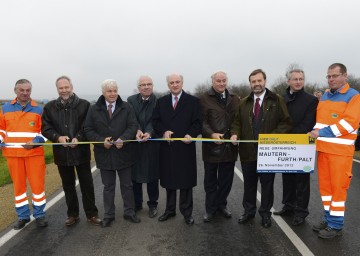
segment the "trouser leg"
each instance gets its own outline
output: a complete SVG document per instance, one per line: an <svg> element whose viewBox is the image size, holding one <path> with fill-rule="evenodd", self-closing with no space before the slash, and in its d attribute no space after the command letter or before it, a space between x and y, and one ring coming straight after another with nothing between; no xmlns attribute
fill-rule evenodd
<svg viewBox="0 0 360 256"><path fill-rule="evenodd" d="M123 201L124 215L128 215L131 216L135 214L134 208L135 206L134 196L133 189L131 174L131 167L129 167L117 171L119 176L121 193Z"/></svg>
<svg viewBox="0 0 360 256"><path fill-rule="evenodd" d="M77 217L79 214L79 204L75 186L75 178L76 180L74 166L65 166L57 165L58 169L61 179L63 188L65 195L65 199L67 207L67 216Z"/></svg>
<svg viewBox="0 0 360 256"><path fill-rule="evenodd" d="M104 208L104 218L114 218L115 216L115 207L114 200L115 196L116 178L116 171L112 170L100 170L101 178L102 178L102 182L104 186L103 194Z"/></svg>
<svg viewBox="0 0 360 256"><path fill-rule="evenodd" d="M241 162L242 169L244 180L244 189L243 202L243 206L245 210L245 213L251 215L255 215L257 207L256 206L257 182L258 184L258 175L256 172L257 167L257 163L256 161L253 161L249 162Z"/></svg>
<svg viewBox="0 0 360 256"><path fill-rule="evenodd" d="M176 190L168 189L166 189L166 208L165 213L175 213L176 211Z"/></svg>
<svg viewBox="0 0 360 256"><path fill-rule="evenodd" d="M90 162L86 162L77 166L76 167L77 174L79 181L82 197L83 206L86 216L89 218L93 217L98 215L98 210L95 204L95 196L93 180L91 169Z"/></svg>
<svg viewBox="0 0 360 256"><path fill-rule="evenodd" d="M205 172L204 177L205 201L205 206L206 212L210 214L214 214L217 210L218 206L217 204L218 184L218 165L219 164L215 163L204 162L204 168Z"/></svg>
<svg viewBox="0 0 360 256"><path fill-rule="evenodd" d="M14 188L15 202L15 207L18 219L30 219L30 211L27 194L26 181L26 177L25 162L24 158L12 157L6 157L10 175L13 183Z"/></svg>
<svg viewBox="0 0 360 256"><path fill-rule="evenodd" d="M25 163L26 173L32 192L32 198L33 214L34 218L40 218L45 217L46 198L45 195L45 178L46 168L44 156L40 155L41 156L33 156L25 158Z"/></svg>
<svg viewBox="0 0 360 256"><path fill-rule="evenodd" d="M134 198L135 206L139 207L142 206L143 200L143 190L142 188L143 184L141 183L136 183L134 180L133 182L133 186Z"/></svg>
<svg viewBox="0 0 360 256"><path fill-rule="evenodd" d="M158 180L157 180L147 183L147 191L149 200L147 203L149 207L157 207L158 203L159 193L159 189Z"/></svg>
<svg viewBox="0 0 360 256"><path fill-rule="evenodd" d="M227 198L231 190L233 181L234 174L234 170L235 162L222 162L224 163L219 163L218 180L217 204L219 209L223 209L226 208L227 204Z"/></svg>
<svg viewBox="0 0 360 256"><path fill-rule="evenodd" d="M282 204L283 203L284 204L283 209L288 210L292 210L295 208L296 202L296 194L297 184L296 186L297 177L296 179L297 174L289 173L283 173L282 176L283 196Z"/></svg>
<svg viewBox="0 0 360 256"><path fill-rule="evenodd" d="M192 216L193 206L193 193L192 188L188 189L180 189L180 194L179 205L180 211L184 217L184 218L188 218Z"/></svg>
<svg viewBox="0 0 360 256"><path fill-rule="evenodd" d="M295 214L298 216L304 217L308 216L309 212L308 207L310 196L310 174L296 174L296 199Z"/></svg>
<svg viewBox="0 0 360 256"><path fill-rule="evenodd" d="M259 174L259 177L261 185L261 204L259 210L259 214L262 216L270 216L271 214L270 209L272 208L274 199L274 185L275 173L267 173L265 174Z"/></svg>

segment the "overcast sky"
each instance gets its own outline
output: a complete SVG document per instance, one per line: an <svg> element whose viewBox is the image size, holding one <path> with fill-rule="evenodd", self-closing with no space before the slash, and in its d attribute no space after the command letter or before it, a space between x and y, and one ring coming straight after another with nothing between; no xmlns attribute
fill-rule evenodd
<svg viewBox="0 0 360 256"><path fill-rule="evenodd" d="M156 91L167 91L165 76L175 72L184 75L184 89L191 91L200 83L208 82L213 71L222 70L228 73L230 85L245 82L253 69L261 68L267 73L269 86L284 73L290 63L299 63L305 70L307 81L326 85L325 77L328 66L336 61L346 65L350 74L360 77L360 55L359 51L360 39L360 2L356 0L300 0L127 0L57 0L3 0L0 4L0 98L14 98L13 86L19 78L28 78L33 84L32 99L56 98L57 94L54 83L58 76L67 75L73 80L74 90L78 95L101 95L100 85L103 80L108 78L117 79L119 86L119 94L123 97L133 94L139 76L147 74L153 78Z"/></svg>

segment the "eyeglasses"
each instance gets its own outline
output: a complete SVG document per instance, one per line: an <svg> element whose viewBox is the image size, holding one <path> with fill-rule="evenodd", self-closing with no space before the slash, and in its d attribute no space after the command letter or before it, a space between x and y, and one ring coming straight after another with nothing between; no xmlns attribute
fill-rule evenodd
<svg viewBox="0 0 360 256"><path fill-rule="evenodd" d="M180 84L182 82L179 80L175 81L168 82L170 83L168 84L172 85L176 83L176 84Z"/></svg>
<svg viewBox="0 0 360 256"><path fill-rule="evenodd" d="M343 74L335 74L333 75L328 75L327 74L326 79L335 79L342 75Z"/></svg>
<svg viewBox="0 0 360 256"><path fill-rule="evenodd" d="M150 83L145 83L147 84L140 84L139 87L147 87L145 86L150 87L154 84Z"/></svg>
<svg viewBox="0 0 360 256"><path fill-rule="evenodd" d="M293 78L295 79L291 79L291 81L300 81L300 82L304 81L304 78Z"/></svg>

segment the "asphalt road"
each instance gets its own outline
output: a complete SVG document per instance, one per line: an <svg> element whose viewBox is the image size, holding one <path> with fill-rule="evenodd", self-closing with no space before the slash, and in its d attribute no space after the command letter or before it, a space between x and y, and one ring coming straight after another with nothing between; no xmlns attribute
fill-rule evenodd
<svg viewBox="0 0 360 256"><path fill-rule="evenodd" d="M230 219L225 219L219 214L212 223L203 223L202 218L204 210L203 165L201 158L200 148L198 152L198 186L194 188L194 213L195 225L191 226L186 225L182 216L178 210L177 216L165 222L158 222L157 218L152 219L148 218L146 203L138 215L142 220L140 224L131 223L122 219L122 204L119 187L116 196L116 220L110 228L102 228L86 223L86 216L81 212L81 221L72 227L66 227L64 223L66 216L66 207L64 197L47 210L49 225L46 229L38 229L33 221L19 232L14 232L10 228L0 233L0 239L15 235L0 247L0 255L87 255L175 255L292 255L358 255L360 248L359 236L360 232L357 218L360 213L360 203L356 196L360 194L359 172L359 164L354 162L353 171L354 175L348 195L347 208L344 232L343 236L330 240L321 240L311 229L312 224L319 222L322 212L322 206L317 186L317 173L312 174L312 191L309 209L310 213L304 225L297 227L291 226L291 217L285 218L274 216L272 228L264 229L261 225L261 219L258 214L253 221L241 226L237 221L242 212L243 183L239 176L235 175L232 191L228 199L228 205L234 216ZM99 171L94 171L94 182L96 189L96 200L101 216L103 216L102 187ZM281 175L277 174L275 181L275 199L274 208L277 210L281 208L282 189L281 184ZM159 201L159 215L165 210L165 190L161 188L161 193ZM57 196L54 194L48 201ZM241 169L238 161L237 168Z"/></svg>

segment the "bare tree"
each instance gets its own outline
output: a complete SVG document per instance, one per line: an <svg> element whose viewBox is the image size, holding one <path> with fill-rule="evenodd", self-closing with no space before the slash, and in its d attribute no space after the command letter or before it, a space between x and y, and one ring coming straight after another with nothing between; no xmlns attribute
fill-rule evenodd
<svg viewBox="0 0 360 256"><path fill-rule="evenodd" d="M349 73L347 80L347 81L350 85L353 88L359 91L360 91L360 78L356 78L354 75L350 74Z"/></svg>
<svg viewBox="0 0 360 256"><path fill-rule="evenodd" d="M207 91L208 91L211 86L209 82L205 82L205 83L198 84L195 88L194 91L194 95L197 97L199 97Z"/></svg>
<svg viewBox="0 0 360 256"><path fill-rule="evenodd" d="M243 98L247 96L251 93L251 89L249 85L248 84L243 82L238 85L235 84L233 85L228 86L228 90L239 97L239 98Z"/></svg>
<svg viewBox="0 0 360 256"><path fill-rule="evenodd" d="M273 84L271 85L273 92L274 92L280 95L284 95L288 86L286 77L282 77L284 76L277 78Z"/></svg>

